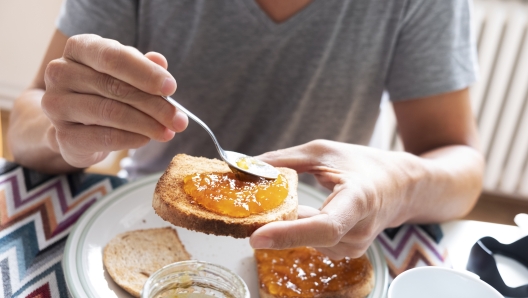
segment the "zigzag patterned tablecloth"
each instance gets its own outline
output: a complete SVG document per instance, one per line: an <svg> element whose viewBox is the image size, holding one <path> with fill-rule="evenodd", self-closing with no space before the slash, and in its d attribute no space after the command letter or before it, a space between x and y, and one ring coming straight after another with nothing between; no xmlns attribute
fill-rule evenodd
<svg viewBox="0 0 528 298"><path fill-rule="evenodd" d="M94 203L126 181L116 177L93 174L79 173L55 176L38 173L21 167L16 164L0 159L0 274L3 284L0 288L0 297L25 297L30 298L71 297L67 289L61 265L63 252L67 236L76 220ZM450 267L446 249L438 245L443 233L438 225L405 225L400 227L385 230L378 238L386 258L390 274L392 278L404 271L413 267L430 265Z"/></svg>

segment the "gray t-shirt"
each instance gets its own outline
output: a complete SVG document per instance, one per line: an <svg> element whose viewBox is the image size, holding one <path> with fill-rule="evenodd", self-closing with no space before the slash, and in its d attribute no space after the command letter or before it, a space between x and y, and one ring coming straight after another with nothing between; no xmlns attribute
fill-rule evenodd
<svg viewBox="0 0 528 298"><path fill-rule="evenodd" d="M207 123L225 149L252 155L297 145L316 139L327 139L356 144L368 144L377 118L382 93L387 90L392 101L411 99L465 88L475 80L476 66L475 48L470 33L470 5L467 0L315 0L284 23L276 24L260 8L254 0L211 1L193 0L67 0L57 23L60 31L69 36L84 33L94 33L138 48L141 52L156 51L164 55L179 86L174 98ZM188 129L167 143L153 142L135 151L127 168L131 178L164 170L175 153L186 153L198 156L217 157L215 148L206 132L195 123L190 122Z"/></svg>

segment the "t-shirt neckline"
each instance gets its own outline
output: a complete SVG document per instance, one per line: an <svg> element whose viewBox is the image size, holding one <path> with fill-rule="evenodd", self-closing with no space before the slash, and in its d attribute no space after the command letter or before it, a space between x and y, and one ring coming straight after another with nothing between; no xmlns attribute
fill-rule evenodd
<svg viewBox="0 0 528 298"><path fill-rule="evenodd" d="M258 21L264 27L271 32L276 32L290 29L314 13L317 9L317 8L323 1L314 0L302 9L286 20L280 23L276 23L266 12L265 13L255 0L238 0L243 2L249 11Z"/></svg>

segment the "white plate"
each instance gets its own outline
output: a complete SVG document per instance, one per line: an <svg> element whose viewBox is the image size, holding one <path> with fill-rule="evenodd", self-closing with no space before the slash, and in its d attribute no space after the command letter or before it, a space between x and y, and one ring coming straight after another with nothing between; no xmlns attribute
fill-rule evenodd
<svg viewBox="0 0 528 298"><path fill-rule="evenodd" d="M152 196L155 186L160 174L156 174L135 182L122 186L93 205L78 221L68 237L63 258L63 267L66 280L69 290L74 297L131 297L128 293L121 289L104 270L102 259L102 251L105 245L116 235L123 232L132 230L171 226L155 214L151 204ZM181 240L193 258L222 265L234 271L244 279L248 286L252 297L258 297L258 283L253 251L247 239L237 239L230 237L208 235L176 227ZM379 246L376 242L367 250L367 255L373 264L375 272L375 287L368 298L381 298L385 297L388 285L388 269ZM299 203L319 208L326 196L306 185L300 184L298 190Z"/></svg>

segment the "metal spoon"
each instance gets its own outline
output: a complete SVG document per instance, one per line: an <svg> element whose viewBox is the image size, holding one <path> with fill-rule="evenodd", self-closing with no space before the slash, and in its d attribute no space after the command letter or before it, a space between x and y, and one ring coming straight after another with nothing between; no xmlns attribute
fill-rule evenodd
<svg viewBox="0 0 528 298"><path fill-rule="evenodd" d="M220 156L228 165L239 180L253 180L260 177L267 179L275 179L278 177L279 171L272 166L264 162L250 156L236 152L224 150L219 144L215 136L209 127L200 119L169 96L162 96L165 100L187 115L190 118L196 122L206 130L212 139L217 150Z"/></svg>

